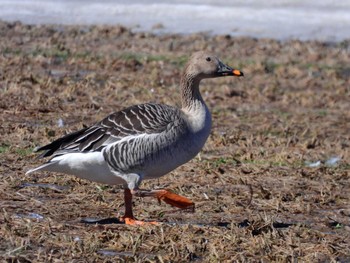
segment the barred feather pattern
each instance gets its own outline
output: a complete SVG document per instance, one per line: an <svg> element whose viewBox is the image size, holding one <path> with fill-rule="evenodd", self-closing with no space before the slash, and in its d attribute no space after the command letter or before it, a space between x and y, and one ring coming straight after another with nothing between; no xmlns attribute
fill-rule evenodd
<svg viewBox="0 0 350 263"><path fill-rule="evenodd" d="M174 148L177 141L189 133L187 126L180 111L176 108L164 105L156 104L143 104L133 108L130 115L123 113L128 123L123 123L123 128L129 129L129 132L137 131L133 134L124 133L125 137L123 137L117 142L111 144L103 150L104 157L108 164L116 171L124 173L128 173L132 172L139 173L144 170L146 165L149 166L162 159L162 156L169 155ZM113 122L119 127L120 124Z"/></svg>
<svg viewBox="0 0 350 263"><path fill-rule="evenodd" d="M116 171L123 173L136 173L141 174L148 169L146 168L154 165L157 166L159 160L167 159L175 159L174 153L178 147L179 140L182 141L181 137L185 138L189 131L187 130L185 125L172 125L160 133L156 134L143 134L135 136L126 137L118 142L110 145L111 146L105 148L103 152L104 157L108 164ZM181 118L174 122L177 123L181 122Z"/></svg>
<svg viewBox="0 0 350 263"><path fill-rule="evenodd" d="M62 138L38 149L38 151L43 150L47 151L40 156L43 157L51 155L53 157L67 153L78 152L85 152L102 151L107 162L114 170L124 172L132 170L140 170L146 162L150 163L175 146L174 142L189 132L186 124L183 118L183 113L177 108L166 105L151 103L136 105L110 115L98 123L90 127L77 132L75 137L70 136ZM55 145L57 149L54 149Z"/></svg>

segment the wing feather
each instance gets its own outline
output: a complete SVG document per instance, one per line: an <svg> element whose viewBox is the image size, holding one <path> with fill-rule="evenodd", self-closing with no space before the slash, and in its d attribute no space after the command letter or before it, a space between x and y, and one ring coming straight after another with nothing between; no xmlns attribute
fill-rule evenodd
<svg viewBox="0 0 350 263"><path fill-rule="evenodd" d="M179 109L165 105L148 103L148 104L135 105L118 112L113 113L94 125L69 134L56 140L49 144L39 148L37 151L46 151L39 156L40 157L55 156L71 152L87 152L100 151L109 144L116 142L127 136L134 136L142 134L155 134L160 133L168 129L169 124L172 124L179 113Z"/></svg>

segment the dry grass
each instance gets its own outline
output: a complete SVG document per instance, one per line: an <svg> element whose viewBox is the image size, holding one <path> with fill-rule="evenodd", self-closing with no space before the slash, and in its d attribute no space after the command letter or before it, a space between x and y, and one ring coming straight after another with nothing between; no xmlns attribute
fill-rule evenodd
<svg viewBox="0 0 350 263"><path fill-rule="evenodd" d="M0 131L1 135L0 148L0 259L6 262L183 262L192 261L215 262L258 262L346 262L350 260L350 177L350 47L348 42L336 44L292 41L283 43L266 39L232 38L224 36L213 37L203 34L184 36L173 35L157 36L144 33L134 34L122 27L77 27L45 26L37 27L14 24L0 23ZM213 113L213 131L205 147L197 158L168 175L158 180L144 182L143 188L169 188L192 199L197 205L195 213L179 212L164 204L160 205L153 199L135 199L135 214L142 219L152 219L164 222L163 226L131 227L115 224L92 225L80 223L81 218L109 218L119 216L123 211L122 191L117 187L100 185L64 175L43 173L25 176L25 171L37 164L32 149L64 134L95 122L111 112L136 103L151 101L179 105L178 85L180 73L188 56L196 50L212 50L227 63L240 69L246 74L244 79L226 78L202 82L202 93ZM324 161L333 156L342 158L335 166L326 166ZM319 160L324 162L315 168L306 167L305 161L314 162Z"/></svg>

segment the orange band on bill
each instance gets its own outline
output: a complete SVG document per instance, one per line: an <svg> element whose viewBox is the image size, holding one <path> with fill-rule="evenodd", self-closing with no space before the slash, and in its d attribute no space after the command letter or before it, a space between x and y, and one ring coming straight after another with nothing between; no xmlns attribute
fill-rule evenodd
<svg viewBox="0 0 350 263"><path fill-rule="evenodd" d="M241 71L235 69L235 70L232 71L234 75L239 76L243 75Z"/></svg>

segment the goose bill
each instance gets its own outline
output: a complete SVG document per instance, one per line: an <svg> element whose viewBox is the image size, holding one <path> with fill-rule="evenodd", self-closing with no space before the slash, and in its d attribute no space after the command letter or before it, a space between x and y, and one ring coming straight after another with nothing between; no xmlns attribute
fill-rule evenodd
<svg viewBox="0 0 350 263"><path fill-rule="evenodd" d="M244 76L243 72L239 71L241 70L234 69L226 65L222 64L221 64L218 71L216 72L220 75L218 76Z"/></svg>

